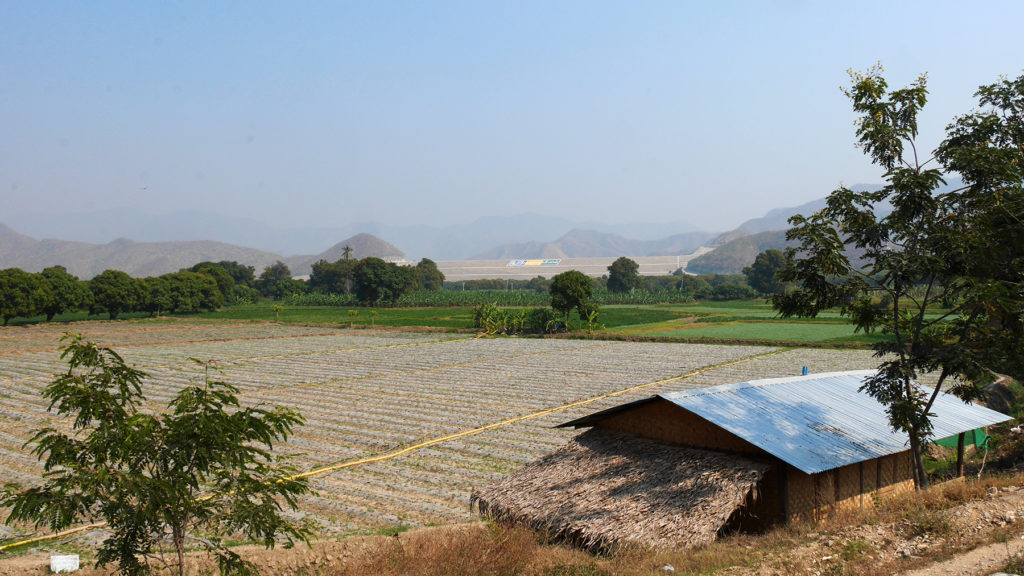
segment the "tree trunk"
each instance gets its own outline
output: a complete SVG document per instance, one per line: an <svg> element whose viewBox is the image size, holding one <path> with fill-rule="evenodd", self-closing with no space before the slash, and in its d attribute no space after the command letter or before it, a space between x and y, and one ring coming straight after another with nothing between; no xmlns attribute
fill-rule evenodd
<svg viewBox="0 0 1024 576"><path fill-rule="evenodd" d="M958 436L956 468L956 473L957 477L964 477L964 464L965 442L965 433L960 433Z"/></svg>
<svg viewBox="0 0 1024 576"><path fill-rule="evenodd" d="M925 470L923 458L922 445L918 431L916 429L912 429L909 435L910 442L915 485L918 490L927 488L929 484L927 474Z"/></svg>

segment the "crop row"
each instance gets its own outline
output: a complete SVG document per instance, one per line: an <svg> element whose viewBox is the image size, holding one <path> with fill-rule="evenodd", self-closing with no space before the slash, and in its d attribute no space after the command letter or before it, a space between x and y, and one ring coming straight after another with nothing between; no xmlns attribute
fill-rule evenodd
<svg viewBox="0 0 1024 576"><path fill-rule="evenodd" d="M177 390L202 376L188 357L219 358L219 378L240 387L244 401L287 405L297 408L308 421L280 450L297 455L299 468L310 469L385 452L417 442L691 372L704 367L743 359L770 349L759 347L524 339L457 339L442 335L337 331L332 334L274 339L278 326L264 326L255 338L213 342L141 345L123 351L127 359L153 375L144 392L155 403L165 403ZM687 378L435 445L400 457L315 477L314 484L320 492L303 504L331 532L359 531L397 523L419 524L468 518L468 494L561 445L575 433L551 426L580 415L657 392L798 373L803 365L815 371L871 367L870 351L790 350ZM38 473L38 466L20 447L33 429L52 421L38 392L61 366L54 352L0 355L0 469L10 470L3 478L23 481ZM196 326L193 333L200 339L211 326ZM138 337L126 332L125 341Z"/></svg>

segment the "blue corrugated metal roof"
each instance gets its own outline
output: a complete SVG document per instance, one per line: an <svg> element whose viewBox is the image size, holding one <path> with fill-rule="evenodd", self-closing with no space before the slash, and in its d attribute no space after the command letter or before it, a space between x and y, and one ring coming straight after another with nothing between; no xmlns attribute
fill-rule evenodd
<svg viewBox="0 0 1024 576"><path fill-rule="evenodd" d="M594 414L562 425L579 427L590 425L606 416L660 397L696 414L805 472L811 474L908 450L907 435L892 432L882 405L859 389L872 371L853 371L761 380L663 394ZM941 392L932 406L934 437L940 438L1009 420L1008 416L978 405L970 404Z"/></svg>

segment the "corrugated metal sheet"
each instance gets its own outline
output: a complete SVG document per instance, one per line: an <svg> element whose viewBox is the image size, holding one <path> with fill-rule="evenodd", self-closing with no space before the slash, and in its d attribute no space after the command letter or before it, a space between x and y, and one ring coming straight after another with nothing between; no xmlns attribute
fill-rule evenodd
<svg viewBox="0 0 1024 576"><path fill-rule="evenodd" d="M607 416L660 397L696 414L805 472L811 474L904 451L909 448L907 436L891 431L882 405L859 389L871 371L854 371L762 380L664 394L604 411L564 424L573 427L589 426ZM940 438L1009 420L1008 416L978 405L967 404L950 395L941 392L933 406L934 437Z"/></svg>

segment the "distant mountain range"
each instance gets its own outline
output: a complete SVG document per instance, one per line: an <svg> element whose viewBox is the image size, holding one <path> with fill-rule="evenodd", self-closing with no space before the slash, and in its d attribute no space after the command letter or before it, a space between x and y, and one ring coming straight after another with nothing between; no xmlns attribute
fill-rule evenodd
<svg viewBox="0 0 1024 576"><path fill-rule="evenodd" d="M134 276L156 275L189 267L200 261L234 260L260 270L278 260L285 262L296 276L309 274L312 264L320 259L335 261L343 257L343 246L352 246L354 258L374 256L392 260L429 258L440 260L564 259L626 256L637 257L690 254L702 246L713 249L689 262L688 273L738 273L763 250L786 248L785 231L789 226L787 221L793 214L810 214L824 207L824 198L797 206L770 210L765 216L745 221L735 229L721 234L697 230L685 223L606 225L585 226L557 217L532 213L484 218L450 227L390 226L376 223L350 224L336 228L275 229L258 222L239 218L186 212L155 216L110 211L75 216L51 214L48 221L18 216L18 228L40 229L66 225L69 237L101 238L105 230L134 231L147 241L135 241L122 238L111 241L39 240L0 223L0 268L17 267L34 272L59 263L80 278L89 278L109 268L122 270ZM323 252L284 256L264 246L308 246L332 246ZM213 230L219 241L180 241L184 237L201 237ZM249 242L227 242L225 238L245 239ZM877 186L855 186L857 190L873 189ZM396 244L412 252L410 258ZM249 249L239 244L260 246ZM556 240L537 241L546 237Z"/></svg>
<svg viewBox="0 0 1024 576"><path fill-rule="evenodd" d="M352 246L354 259L372 256L395 259L404 258L403 253L392 245L369 234L360 234L342 241L320 254L285 257L269 252L212 241L136 242L126 239L119 239L103 244L46 239L41 241L19 233L0 222L0 269L14 267L33 272L37 272L49 266L60 265L79 278L88 279L107 269L117 269L137 277L154 276L190 267L198 262L228 260L254 266L258 275L267 266L279 260L285 262L295 275L309 274L312 263L321 259L338 260L345 245Z"/></svg>
<svg viewBox="0 0 1024 576"><path fill-rule="evenodd" d="M574 229L554 241L548 242L531 242L503 245L475 255L470 259L481 259L485 260L522 258L529 259L580 258L618 256L632 257L689 254L715 235L707 232L692 232L677 234L657 240L634 240L616 234L587 230Z"/></svg>
<svg viewBox="0 0 1024 576"><path fill-rule="evenodd" d="M332 227L305 227L283 228L250 219L198 212L176 212L154 215L131 210L117 209L82 213L57 212L22 214L4 221L22 233L36 238L57 237L103 245L119 237L127 237L139 242L179 241L185 239L215 240L238 246L247 246L275 254L311 254L337 242L339 238L348 238L360 233L368 233L402 247L411 261L426 257L436 260L457 260L470 258L490 247L559 237L572 229L590 229L640 240L656 240L677 234L696 231L696 227L685 222L612 224L596 222L581 222L546 214L528 213L493 216L448 226L413 225L397 226L373 222L354 222Z"/></svg>

